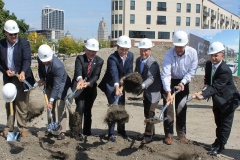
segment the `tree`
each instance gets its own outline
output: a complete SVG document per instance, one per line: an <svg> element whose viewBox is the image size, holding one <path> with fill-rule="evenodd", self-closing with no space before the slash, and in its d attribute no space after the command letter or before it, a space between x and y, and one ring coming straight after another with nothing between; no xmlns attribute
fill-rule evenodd
<svg viewBox="0 0 240 160"><path fill-rule="evenodd" d="M110 46L110 41L102 40L98 40L99 42L99 47L102 48L109 48Z"/></svg>
<svg viewBox="0 0 240 160"><path fill-rule="evenodd" d="M59 46L58 50L61 54L62 53L70 55L72 53L78 53L80 49L80 48L77 42L74 42L76 41L72 38L67 37L60 39L58 42Z"/></svg>
<svg viewBox="0 0 240 160"><path fill-rule="evenodd" d="M0 32L0 39L1 39L5 38L4 29L3 31L4 25L4 24L7 20L11 19L16 21L18 25L20 30L19 33L19 37L26 39L27 37L27 33L25 32L27 32L29 28L29 24L28 26L24 21L25 20L17 20L17 18L13 12L11 15L9 10L5 10L3 9L5 4L2 0L0 0L0 30L2 30L2 32Z"/></svg>
<svg viewBox="0 0 240 160"><path fill-rule="evenodd" d="M45 41L47 40L45 36L41 34L37 34L36 32L31 32L33 33L29 33L27 39L29 40L31 47L32 52L34 53L38 52L38 50L39 46L47 42Z"/></svg>

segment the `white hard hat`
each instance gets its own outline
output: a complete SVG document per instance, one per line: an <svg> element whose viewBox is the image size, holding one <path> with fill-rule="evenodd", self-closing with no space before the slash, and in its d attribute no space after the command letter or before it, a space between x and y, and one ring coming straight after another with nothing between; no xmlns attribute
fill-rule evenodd
<svg viewBox="0 0 240 160"><path fill-rule="evenodd" d="M51 48L46 44L41 45L38 49L38 55L39 59L43 62L47 62L51 60L53 55L53 52Z"/></svg>
<svg viewBox="0 0 240 160"><path fill-rule="evenodd" d="M209 50L208 55L215 54L224 50L225 50L225 48L221 42L215 41L217 42L213 42L209 47Z"/></svg>
<svg viewBox="0 0 240 160"><path fill-rule="evenodd" d="M173 36L173 42L174 46L185 46L188 42L188 36L186 32L182 31L176 31Z"/></svg>
<svg viewBox="0 0 240 160"><path fill-rule="evenodd" d="M19 32L19 28L17 24L14 20L7 20L4 25L4 30L9 33L13 34L14 33L18 33Z"/></svg>
<svg viewBox="0 0 240 160"><path fill-rule="evenodd" d="M153 46L153 44L151 40L147 38L143 38L145 39L140 40L138 47L139 48L152 48Z"/></svg>
<svg viewBox="0 0 240 160"><path fill-rule="evenodd" d="M2 91L2 96L5 102L13 102L16 97L17 93L17 89L15 85L12 83L7 83L3 86Z"/></svg>
<svg viewBox="0 0 240 160"><path fill-rule="evenodd" d="M129 37L125 35L121 36L120 36L117 41L117 45L124 48L131 48L131 41Z"/></svg>
<svg viewBox="0 0 240 160"><path fill-rule="evenodd" d="M85 46L88 50L94 51L98 51L99 49L99 43L96 39L92 38L90 39L88 39Z"/></svg>

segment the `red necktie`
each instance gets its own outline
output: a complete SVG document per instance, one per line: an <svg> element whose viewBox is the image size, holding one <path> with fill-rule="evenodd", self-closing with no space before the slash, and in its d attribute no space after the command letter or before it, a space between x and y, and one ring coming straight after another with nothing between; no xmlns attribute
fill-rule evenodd
<svg viewBox="0 0 240 160"><path fill-rule="evenodd" d="M92 59L90 59L89 62L87 69L87 74L89 77L89 75L91 68L92 63Z"/></svg>

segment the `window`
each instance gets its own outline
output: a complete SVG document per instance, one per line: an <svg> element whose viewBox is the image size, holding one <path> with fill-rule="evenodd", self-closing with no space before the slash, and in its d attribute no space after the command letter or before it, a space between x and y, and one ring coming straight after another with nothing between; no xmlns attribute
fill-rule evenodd
<svg viewBox="0 0 240 160"><path fill-rule="evenodd" d="M170 39L170 32L158 32L158 39Z"/></svg>
<svg viewBox="0 0 240 160"><path fill-rule="evenodd" d="M177 3L177 12L181 12L181 3Z"/></svg>
<svg viewBox="0 0 240 160"><path fill-rule="evenodd" d="M166 16L157 16L157 24L166 25Z"/></svg>
<svg viewBox="0 0 240 160"><path fill-rule="evenodd" d="M119 24L122 24L122 14L119 14Z"/></svg>
<svg viewBox="0 0 240 160"><path fill-rule="evenodd" d="M186 17L186 26L190 26L190 17Z"/></svg>
<svg viewBox="0 0 240 160"><path fill-rule="evenodd" d="M186 12L190 13L191 11L191 4L189 3L187 3L187 5L186 9L187 7Z"/></svg>
<svg viewBox="0 0 240 160"><path fill-rule="evenodd" d="M118 15L116 13L115 18L115 24L118 24Z"/></svg>
<svg viewBox="0 0 240 160"><path fill-rule="evenodd" d="M131 0L130 5L130 10L135 10L135 0Z"/></svg>
<svg viewBox="0 0 240 160"><path fill-rule="evenodd" d="M181 18L182 17L178 16L176 18L176 25L179 26L181 25Z"/></svg>
<svg viewBox="0 0 240 160"><path fill-rule="evenodd" d="M151 1L147 1L147 10L150 11L151 11Z"/></svg>
<svg viewBox="0 0 240 160"><path fill-rule="evenodd" d="M114 31L112 31L112 33L111 37L114 38Z"/></svg>
<svg viewBox="0 0 240 160"><path fill-rule="evenodd" d="M115 38L118 38L117 32L119 31L115 31Z"/></svg>
<svg viewBox="0 0 240 160"><path fill-rule="evenodd" d="M196 17L196 26L200 26L200 18L198 17Z"/></svg>
<svg viewBox="0 0 240 160"><path fill-rule="evenodd" d="M118 1L115 1L115 10L118 10Z"/></svg>
<svg viewBox="0 0 240 160"><path fill-rule="evenodd" d="M134 14L130 14L130 24L134 24L135 22L135 15Z"/></svg>
<svg viewBox="0 0 240 160"><path fill-rule="evenodd" d="M114 9L114 1L112 1L112 12Z"/></svg>
<svg viewBox="0 0 240 160"><path fill-rule="evenodd" d="M112 24L114 24L114 15L112 15Z"/></svg>
<svg viewBox="0 0 240 160"><path fill-rule="evenodd" d="M146 24L151 24L151 15L146 15Z"/></svg>
<svg viewBox="0 0 240 160"><path fill-rule="evenodd" d="M119 30L119 37L122 36L122 30Z"/></svg>
<svg viewBox="0 0 240 160"><path fill-rule="evenodd" d="M136 31L130 30L129 33L129 37L132 38L144 38L155 39L155 32L153 31Z"/></svg>
<svg viewBox="0 0 240 160"><path fill-rule="evenodd" d="M119 3L119 10L122 10L122 1L120 0Z"/></svg>
<svg viewBox="0 0 240 160"><path fill-rule="evenodd" d="M196 13L200 13L200 4L196 4Z"/></svg>
<svg viewBox="0 0 240 160"><path fill-rule="evenodd" d="M158 2L157 12L158 11L166 11L166 2Z"/></svg>

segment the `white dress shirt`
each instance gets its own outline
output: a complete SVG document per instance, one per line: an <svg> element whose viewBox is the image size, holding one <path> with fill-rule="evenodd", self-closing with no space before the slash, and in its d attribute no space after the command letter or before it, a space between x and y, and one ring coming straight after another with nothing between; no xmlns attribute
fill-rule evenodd
<svg viewBox="0 0 240 160"><path fill-rule="evenodd" d="M13 56L14 48L16 44L16 43L19 41L15 42L12 46L8 41L7 39L7 44L8 46L7 51L7 55L8 65L7 63L9 70L13 71L17 70L15 68Z"/></svg>

